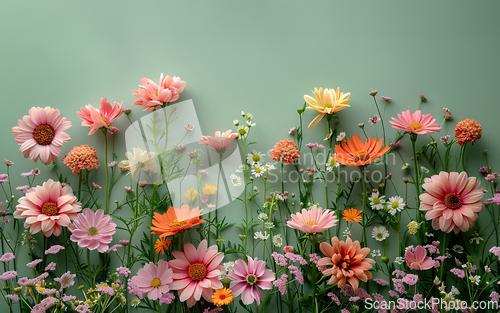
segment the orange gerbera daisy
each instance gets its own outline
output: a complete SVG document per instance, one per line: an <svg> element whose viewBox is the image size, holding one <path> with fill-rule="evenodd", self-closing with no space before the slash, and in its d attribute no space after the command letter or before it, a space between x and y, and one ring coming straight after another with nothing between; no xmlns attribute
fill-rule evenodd
<svg viewBox="0 0 500 313"><path fill-rule="evenodd" d="M346 210L343 211L343 218L348 222L357 222L359 223L362 219L362 215L361 217L362 211L359 211L353 208Z"/></svg>
<svg viewBox="0 0 500 313"><path fill-rule="evenodd" d="M233 302L234 298L234 297L231 290L227 288L223 288L215 291L212 297L212 301L215 305L219 307L223 305L227 305Z"/></svg>
<svg viewBox="0 0 500 313"><path fill-rule="evenodd" d="M355 135L350 139L345 140L347 141L342 141L340 145L335 146L336 155L331 156L333 159L342 164L349 166L364 166L369 164L389 151L390 147L388 146L382 148L383 143L383 139L377 140L368 137L364 143L360 139L359 135Z"/></svg>
<svg viewBox="0 0 500 313"><path fill-rule="evenodd" d="M154 218L152 221L153 226L149 228L152 230L152 234L158 234L162 238L174 235L178 233L186 230L194 226L205 222L205 220L199 218L201 211L198 207L190 210L188 205L184 205L180 208L170 207L166 213L162 214L154 213Z"/></svg>
<svg viewBox="0 0 500 313"><path fill-rule="evenodd" d="M172 239L159 238L161 239L157 239L155 246L155 250L158 255L161 251L161 253L164 254L164 250L168 250L168 244L170 244L172 243Z"/></svg>

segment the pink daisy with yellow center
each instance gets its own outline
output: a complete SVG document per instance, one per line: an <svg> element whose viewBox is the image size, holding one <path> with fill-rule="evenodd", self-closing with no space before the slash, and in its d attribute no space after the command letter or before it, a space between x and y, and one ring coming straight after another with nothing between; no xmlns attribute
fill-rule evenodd
<svg viewBox="0 0 500 313"><path fill-rule="evenodd" d="M423 115L419 109L413 113L409 110L407 110L398 115L399 120L393 117L391 123L393 128L405 131L409 133L414 134L423 135L428 133L439 132L442 128L436 123L436 119L433 118L432 114Z"/></svg>

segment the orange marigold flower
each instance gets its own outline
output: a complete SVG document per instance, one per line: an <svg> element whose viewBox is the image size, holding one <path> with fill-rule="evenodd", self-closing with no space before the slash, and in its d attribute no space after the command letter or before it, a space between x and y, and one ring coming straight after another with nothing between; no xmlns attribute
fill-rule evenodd
<svg viewBox="0 0 500 313"><path fill-rule="evenodd" d="M287 164L292 164L295 159L299 159L301 156L300 152L297 148L295 142L288 139L285 139L278 142L270 152L271 158L277 162L282 161Z"/></svg>
<svg viewBox="0 0 500 313"><path fill-rule="evenodd" d="M457 139L457 143L462 146L466 143L474 143L481 138L482 134L482 126L476 121L468 118L464 120L457 123L454 133L454 135Z"/></svg>
<svg viewBox="0 0 500 313"><path fill-rule="evenodd" d="M212 303L219 307L223 305L227 305L233 302L234 298L234 297L231 290L227 288L223 288L215 291L212 297Z"/></svg>
<svg viewBox="0 0 500 313"><path fill-rule="evenodd" d="M172 243L172 239L159 238L161 239L157 239L155 246L155 250L157 254L161 252L163 255L164 253L164 249L169 250L168 244L170 244Z"/></svg>
<svg viewBox="0 0 500 313"><path fill-rule="evenodd" d="M359 223L362 219L362 215L361 217L362 211L359 211L353 208L346 210L343 211L343 218L348 222L357 222Z"/></svg>
<svg viewBox="0 0 500 313"><path fill-rule="evenodd" d="M369 164L389 151L390 147L388 146L382 148L383 143L383 139L378 140L368 137L364 143L360 139L359 135L355 135L350 139L345 140L347 141L342 141L340 145L335 146L336 155L332 155L332 159L342 164L349 166L364 166Z"/></svg>
<svg viewBox="0 0 500 313"><path fill-rule="evenodd" d="M149 228L153 231L150 233L160 235L160 239L161 238L174 235L178 233L186 230L194 226L205 222L205 220L199 218L201 211L198 207L190 210L188 205L184 205L180 208L170 207L165 214L154 213L154 218L152 221L153 226Z"/></svg>
<svg viewBox="0 0 500 313"><path fill-rule="evenodd" d="M83 145L81 146L75 146L67 155L63 157L63 162L71 169L74 174L79 174L81 170L85 169L90 170L95 169L99 167L98 158L95 148L91 147L87 145Z"/></svg>

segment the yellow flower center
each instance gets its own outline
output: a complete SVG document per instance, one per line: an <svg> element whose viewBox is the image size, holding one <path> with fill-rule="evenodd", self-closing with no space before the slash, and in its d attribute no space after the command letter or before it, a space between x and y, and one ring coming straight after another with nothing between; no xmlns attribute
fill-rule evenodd
<svg viewBox="0 0 500 313"><path fill-rule="evenodd" d="M399 207L399 202L393 202L391 206L392 206L393 209L395 209Z"/></svg>
<svg viewBox="0 0 500 313"><path fill-rule="evenodd" d="M380 199L378 198L374 198L373 201L374 204L380 204Z"/></svg>
<svg viewBox="0 0 500 313"><path fill-rule="evenodd" d="M258 155L253 155L252 159L255 163L256 162L260 161L260 156Z"/></svg>
<svg viewBox="0 0 500 313"><path fill-rule="evenodd" d="M383 233L379 233L376 235L378 239L383 239L384 236Z"/></svg>
<svg viewBox="0 0 500 313"><path fill-rule="evenodd" d="M192 281L199 281L203 280L206 276L207 274L207 270L206 266L200 263L193 263L195 264L191 264L188 269L188 274Z"/></svg>
<svg viewBox="0 0 500 313"><path fill-rule="evenodd" d="M161 280L158 278L154 278L151 282L151 286L157 288L161 286Z"/></svg>
<svg viewBox="0 0 500 313"><path fill-rule="evenodd" d="M354 161L356 162L361 161L365 161L368 157L369 155L367 151L365 150L360 150L362 151L357 151L354 156Z"/></svg>
<svg viewBox="0 0 500 313"><path fill-rule="evenodd" d="M90 227L88 230L88 234L91 236L96 236L98 233L98 229L94 226Z"/></svg>
<svg viewBox="0 0 500 313"><path fill-rule="evenodd" d="M246 134L246 130L243 128L242 128L238 130L238 133L241 135L245 135Z"/></svg>
<svg viewBox="0 0 500 313"><path fill-rule="evenodd" d="M171 223L171 228L178 228L182 227L187 224L187 221L185 220L180 220L180 221L176 219Z"/></svg>
<svg viewBox="0 0 500 313"><path fill-rule="evenodd" d="M258 279L255 275L251 274L246 277L247 284L251 285L255 284L258 280Z"/></svg>
<svg viewBox="0 0 500 313"><path fill-rule="evenodd" d="M458 194L454 193L449 193L445 195L444 203L448 209L457 209L461 207L462 206L462 202L460 197Z"/></svg>
<svg viewBox="0 0 500 313"><path fill-rule="evenodd" d="M310 222L306 222L306 226L307 225L311 227L315 225L316 225L318 224L314 221L308 221Z"/></svg>
<svg viewBox="0 0 500 313"><path fill-rule="evenodd" d="M261 171L261 169L259 168L255 168L255 173L260 173Z"/></svg>
<svg viewBox="0 0 500 313"><path fill-rule="evenodd" d="M414 123L410 123L409 126L413 128L415 130L417 130L421 128L423 126L419 123L415 122Z"/></svg>
<svg viewBox="0 0 500 313"><path fill-rule="evenodd" d="M41 213L46 215L49 216L56 216L58 213L58 211L56 203L52 202L48 202L44 204L41 209Z"/></svg>
<svg viewBox="0 0 500 313"><path fill-rule="evenodd" d="M43 124L36 127L33 132L33 137L38 144L43 146L51 144L55 136L55 132L53 128L49 125L45 124Z"/></svg>

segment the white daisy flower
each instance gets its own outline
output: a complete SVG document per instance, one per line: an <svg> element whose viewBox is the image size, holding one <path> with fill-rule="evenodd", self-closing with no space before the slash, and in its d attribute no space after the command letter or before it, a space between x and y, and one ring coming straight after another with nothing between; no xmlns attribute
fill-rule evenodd
<svg viewBox="0 0 500 313"><path fill-rule="evenodd" d="M276 169L274 165L270 164L266 164L262 166L267 170L265 171L267 171Z"/></svg>
<svg viewBox="0 0 500 313"><path fill-rule="evenodd" d="M371 197L368 198L370 201L371 208L374 210L381 210L384 208L385 200L385 196L379 196L379 191L372 193Z"/></svg>
<svg viewBox="0 0 500 313"><path fill-rule="evenodd" d="M137 299L136 299L132 301L131 304L132 307L137 307L141 302L141 300Z"/></svg>
<svg viewBox="0 0 500 313"><path fill-rule="evenodd" d="M268 219L268 215L265 213L261 213L258 215L258 219L262 221L264 221Z"/></svg>
<svg viewBox="0 0 500 313"><path fill-rule="evenodd" d="M396 197L391 197L387 203L389 210L389 214L394 215L399 212L400 212L404 209L405 205L403 198L399 196L394 196Z"/></svg>
<svg viewBox="0 0 500 313"><path fill-rule="evenodd" d="M282 240L281 234L279 234L274 236L273 237L273 245L276 247L281 247L283 243L283 238Z"/></svg>
<svg viewBox="0 0 500 313"><path fill-rule="evenodd" d="M481 277L478 275L474 276L471 276L470 279L471 282L477 285L479 285Z"/></svg>
<svg viewBox="0 0 500 313"><path fill-rule="evenodd" d="M339 142L345 139L346 133L344 132L340 132L338 136L336 137L336 141Z"/></svg>
<svg viewBox="0 0 500 313"><path fill-rule="evenodd" d="M237 128L237 133L238 133L240 138L246 138L248 134L249 130L249 127L247 127L242 125Z"/></svg>
<svg viewBox="0 0 500 313"><path fill-rule="evenodd" d="M246 158L248 165L249 163L252 167L255 166L260 166L264 160L265 155L255 150L253 150L252 153L247 154Z"/></svg>
<svg viewBox="0 0 500 313"><path fill-rule="evenodd" d="M379 226L381 227L374 227L372 231L372 238L373 238L378 241L383 241L389 237L389 233L387 229L383 226Z"/></svg>
<svg viewBox="0 0 500 313"><path fill-rule="evenodd" d="M325 141L331 139L329 138L333 135L333 131L332 130L329 134L328 133L324 139Z"/></svg>
<svg viewBox="0 0 500 313"><path fill-rule="evenodd" d="M266 169L265 170L264 166L259 166L252 169L252 175L255 177L260 177L265 173Z"/></svg>
<svg viewBox="0 0 500 313"><path fill-rule="evenodd" d="M268 239L270 235L266 232L263 233L259 231L254 234L254 239L262 240L266 240Z"/></svg>
<svg viewBox="0 0 500 313"><path fill-rule="evenodd" d="M242 180L239 176L235 174L231 174L230 177L232 183L234 187L242 185Z"/></svg>
<svg viewBox="0 0 500 313"><path fill-rule="evenodd" d="M235 172L238 173L242 173L244 169L244 166L242 165L241 164Z"/></svg>

